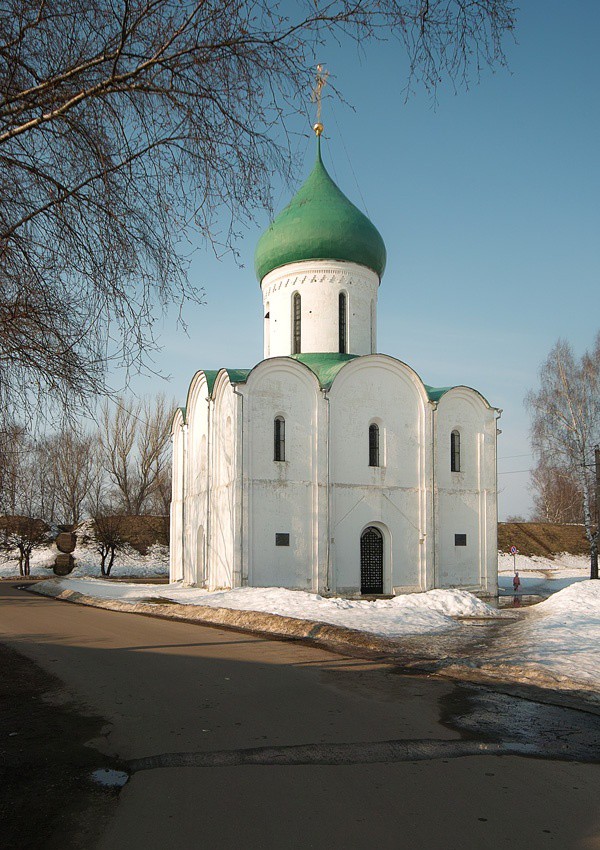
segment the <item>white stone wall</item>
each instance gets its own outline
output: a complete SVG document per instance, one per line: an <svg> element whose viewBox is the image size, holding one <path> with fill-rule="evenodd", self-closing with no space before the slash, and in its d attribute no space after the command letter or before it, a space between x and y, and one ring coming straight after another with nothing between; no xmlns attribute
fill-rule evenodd
<svg viewBox="0 0 600 850"><path fill-rule="evenodd" d="M184 519L183 515L184 501L185 440L186 438L184 420L181 409L177 409L174 417L171 436L173 449L172 474L172 499L170 509L170 581L180 581L183 577L183 535Z"/></svg>
<svg viewBox="0 0 600 850"><path fill-rule="evenodd" d="M186 528L183 557L184 565L183 576L186 583L206 587L208 577L207 552L207 524L208 504L207 493L209 481L208 454L209 439L208 422L209 416L208 387L204 373L200 371L194 377L189 387L186 409L187 439L186 466L186 494L184 511Z"/></svg>
<svg viewBox="0 0 600 850"><path fill-rule="evenodd" d="M322 413L323 402L316 377L304 366L294 361L276 358L259 364L251 373L246 384L238 387L244 398L244 477L246 525L247 581L252 586L276 586L317 591L319 583L319 565L323 560L324 541L320 539L323 511L320 501L319 485L324 447ZM277 416L285 418L285 461L274 461L274 421ZM289 534L289 546L276 546L276 533Z"/></svg>
<svg viewBox="0 0 600 850"><path fill-rule="evenodd" d="M463 587L495 593L497 585L496 420L496 413L479 393L467 387L456 387L442 396L435 414L435 477L437 494L436 507L437 533L436 584L440 587ZM460 433L460 471L451 472L450 443L453 429ZM467 534L467 546L455 546L455 534Z"/></svg>
<svg viewBox="0 0 600 850"><path fill-rule="evenodd" d="M344 291L347 295L347 353L362 355L376 352L376 316L379 279L375 273L364 267L356 264L337 261L309 261L289 264L266 275L261 284L263 297L264 318L264 358L292 355L292 299L295 292L301 295L301 353L339 352L339 294Z"/></svg>
<svg viewBox="0 0 600 850"><path fill-rule="evenodd" d="M384 538L384 593L396 593L440 587L464 587L493 594L496 590L496 411L475 391L461 386L447 392L437 404L429 402L421 380L407 365L382 354L349 361L339 372L328 394L322 391L314 374L303 364L285 357L265 360L250 373L247 383L233 387L224 369L218 375L210 402L204 373L196 374L188 395L186 424L178 411L173 424L173 501L171 511L171 578L211 588L243 586L276 586L351 595L360 595L360 536L370 524L380 529ZM274 417L283 415L286 425L286 461L274 461ZM369 425L375 421L380 430L380 467L369 467ZM450 434L453 429L461 434L461 471L450 472ZM290 534L290 546L275 546L276 533ZM455 546L455 534L467 534L467 546Z"/></svg>
<svg viewBox="0 0 600 850"><path fill-rule="evenodd" d="M239 558L237 554L237 540L240 530L239 524L240 472L237 461L238 429L238 400L225 370L221 370L214 385L210 430L209 461L211 465L209 501L209 515L207 545L209 588L214 589L239 586Z"/></svg>
<svg viewBox="0 0 600 850"><path fill-rule="evenodd" d="M363 530L370 525L380 528L384 538L384 593L428 588L429 531L431 459L427 451L429 406L423 385L417 375L403 363L382 355L376 355L347 364L336 378L330 393L330 445L332 589L339 594L360 594L360 540ZM374 422L379 426L381 467L369 467L369 425Z"/></svg>

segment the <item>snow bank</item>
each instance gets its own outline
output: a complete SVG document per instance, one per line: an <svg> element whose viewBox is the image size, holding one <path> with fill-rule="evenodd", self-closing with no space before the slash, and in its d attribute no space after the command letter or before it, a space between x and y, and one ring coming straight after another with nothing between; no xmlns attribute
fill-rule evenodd
<svg viewBox="0 0 600 850"><path fill-rule="evenodd" d="M73 578L60 579L60 586L86 595L132 602L165 599L185 605L196 605L267 613L347 627L387 637L397 637L426 633L438 633L459 627L453 617L498 617L498 611L464 590L439 590L398 596L389 600L362 601L339 598L331 599L301 591L292 591L281 588L240 588L235 590L211 592L175 584L164 586L115 584L107 581Z"/></svg>
<svg viewBox="0 0 600 850"><path fill-rule="evenodd" d="M109 581L71 576L38 585L38 590L59 586L61 590L71 590L89 596L135 603L169 601L187 605L266 613L346 627L388 638L441 633L462 628L456 617L503 617L510 621L487 642L484 634L470 657L446 658L469 678L469 671L480 670L493 679L534 684L547 688L585 690L600 695L600 581L582 580L554 594L551 598L534 606L504 615L466 591L440 590L398 596L389 600L366 601L336 598L328 599L318 595L279 588L242 588L230 591L211 592L178 584L162 585L114 583Z"/></svg>
<svg viewBox="0 0 600 850"><path fill-rule="evenodd" d="M600 692L600 581L584 580L567 587L537 605L527 609L523 619L505 629L501 639L484 651L482 657L477 659L477 664L488 671L510 672L512 678L548 687L553 681L558 687L577 687Z"/></svg>

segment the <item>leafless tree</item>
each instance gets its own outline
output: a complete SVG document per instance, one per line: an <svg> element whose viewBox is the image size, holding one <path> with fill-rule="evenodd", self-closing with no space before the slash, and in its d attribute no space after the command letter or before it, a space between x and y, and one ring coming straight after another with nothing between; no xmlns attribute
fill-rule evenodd
<svg viewBox="0 0 600 850"><path fill-rule="evenodd" d="M16 550L20 576L30 576L30 561L33 550L49 543L51 536L48 525L37 517L24 515L1 518L2 526L0 530L0 548L11 557Z"/></svg>
<svg viewBox="0 0 600 850"><path fill-rule="evenodd" d="M170 541L170 509L172 493L172 468L171 455L169 451L166 463L158 475L154 491L148 502L148 512L163 519L163 531L168 544Z"/></svg>
<svg viewBox="0 0 600 850"><path fill-rule="evenodd" d="M170 465L170 427L175 406L173 402L167 402L163 394L154 398L132 401L121 397L113 404L106 402L102 410L101 435L103 461L107 474L115 489L116 498L123 513L127 515L138 515L149 510L152 501L156 501L164 491Z"/></svg>
<svg viewBox="0 0 600 850"><path fill-rule="evenodd" d="M14 515L17 511L17 506L19 491L19 470L24 455L29 452L29 440L24 427L15 423L10 423L4 429L0 429L0 512L5 515Z"/></svg>
<svg viewBox="0 0 600 850"><path fill-rule="evenodd" d="M125 542L123 538L123 518L115 513L111 507L106 505L99 505L93 517L93 528L92 537L95 548L101 558L101 576L110 576L117 552L123 549Z"/></svg>
<svg viewBox="0 0 600 850"><path fill-rule="evenodd" d="M16 550L21 576L30 575L30 560L33 550L48 543L50 538L49 529L43 513L48 500L48 487L49 479L46 466L46 458L35 442L24 436L22 432L17 431L13 434L12 453L9 475L4 470L4 479L5 489L1 492L3 517L0 522L0 548L11 557Z"/></svg>
<svg viewBox="0 0 600 850"><path fill-rule="evenodd" d="M504 63L503 38L514 28L515 10L512 0L322 0L302 0L288 5L285 13L268 0L5 0L0 7L0 416L48 398L79 405L103 388L107 364L111 361L140 367L154 347L152 330L157 309L202 296L186 281L186 245L194 232L208 239L219 252L233 245L238 224L269 204L273 171L290 176L292 163L286 132L290 117L304 104L315 56L327 38L398 38L408 59L410 81L421 81L430 90L445 78L459 85L484 66Z"/></svg>
<svg viewBox="0 0 600 850"><path fill-rule="evenodd" d="M534 517L537 521L552 523L583 523L583 499L579 482L571 471L563 468L548 466L542 457L531 474L531 481L534 494Z"/></svg>
<svg viewBox="0 0 600 850"><path fill-rule="evenodd" d="M591 578L598 579L598 544L600 529L592 511L596 484L595 478L594 447L600 443L600 332L592 350L584 353L580 359L576 358L568 342L559 340L549 354L539 373L539 389L530 391L526 400L532 416L532 444L538 458L548 466L562 472L576 482L581 496L581 503L586 535L590 545L591 565Z"/></svg>
<svg viewBox="0 0 600 850"><path fill-rule="evenodd" d="M98 435L77 431L71 427L63 430L42 441L41 446L48 459L46 466L52 478L52 488L56 504L53 517L61 523L76 525L83 517L84 506L89 501L97 478L101 476L99 443Z"/></svg>

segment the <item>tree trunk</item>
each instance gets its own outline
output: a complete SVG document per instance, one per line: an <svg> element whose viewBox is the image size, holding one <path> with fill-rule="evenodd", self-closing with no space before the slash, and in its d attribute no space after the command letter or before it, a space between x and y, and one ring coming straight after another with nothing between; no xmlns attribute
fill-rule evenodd
<svg viewBox="0 0 600 850"><path fill-rule="evenodd" d="M112 568L115 556L115 549L113 548L110 553L109 563L107 568L106 575L109 576Z"/></svg>
<svg viewBox="0 0 600 850"><path fill-rule="evenodd" d="M582 470L580 474L582 484L583 496L583 503L584 523L586 536L590 544L590 579L598 579L598 532L593 532L593 526L590 503L589 493L587 489L582 465Z"/></svg>

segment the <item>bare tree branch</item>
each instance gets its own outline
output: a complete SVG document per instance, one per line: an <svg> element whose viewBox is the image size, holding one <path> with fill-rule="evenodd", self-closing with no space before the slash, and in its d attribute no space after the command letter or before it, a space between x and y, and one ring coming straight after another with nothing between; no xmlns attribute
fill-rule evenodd
<svg viewBox="0 0 600 850"><path fill-rule="evenodd" d="M293 165L286 133L287 117L303 110L316 51L329 39L398 39L409 62L408 88L419 82L432 92L443 78L458 86L479 75L481 67L504 64L503 39L514 28L515 10L511 0L303 0L282 9L266 0L48 0L4 0L0 7L0 420L11 408L27 412L47 400L75 409L105 388L106 369L112 363L139 370L157 347L152 334L157 315L170 304L203 299L186 278L189 246L198 233L219 249L233 249L237 228L269 205L273 172L289 177Z"/></svg>

